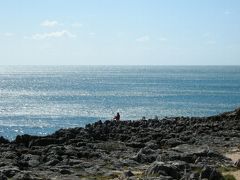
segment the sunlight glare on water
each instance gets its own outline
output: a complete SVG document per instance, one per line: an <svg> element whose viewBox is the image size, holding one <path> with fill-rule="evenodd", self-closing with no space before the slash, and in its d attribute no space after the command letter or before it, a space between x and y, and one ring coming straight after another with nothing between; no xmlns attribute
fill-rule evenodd
<svg viewBox="0 0 240 180"><path fill-rule="evenodd" d="M100 119L104 120L111 119L116 112L120 112L122 119L139 119L143 116L150 118L156 115L160 117L171 116L207 116L234 109L240 104L240 66L174 66L5 66L1 66L0 71L0 135L12 139L17 135L26 133L31 134L43 135L51 133L60 128L64 128L80 126L84 126L88 123L94 122Z"/></svg>

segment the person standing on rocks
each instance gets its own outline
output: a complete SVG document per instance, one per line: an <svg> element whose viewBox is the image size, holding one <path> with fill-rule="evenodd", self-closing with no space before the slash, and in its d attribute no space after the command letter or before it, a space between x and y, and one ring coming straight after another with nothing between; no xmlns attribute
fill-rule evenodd
<svg viewBox="0 0 240 180"><path fill-rule="evenodd" d="M113 120L120 121L120 115L118 111L116 116L114 116Z"/></svg>

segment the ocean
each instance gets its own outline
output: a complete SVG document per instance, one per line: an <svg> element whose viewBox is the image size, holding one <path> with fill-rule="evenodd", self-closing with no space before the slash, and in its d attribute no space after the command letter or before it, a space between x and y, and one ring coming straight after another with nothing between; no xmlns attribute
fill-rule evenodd
<svg viewBox="0 0 240 180"><path fill-rule="evenodd" d="M10 139L14 139L18 135L26 134L37 135L45 135L50 134L61 128L67 128L79 126L83 127L87 124L100 120L106 120L110 119L119 111L122 120L137 120L143 117L149 118L171 116L210 116L237 108L240 104L240 66L0 66L0 136Z"/></svg>

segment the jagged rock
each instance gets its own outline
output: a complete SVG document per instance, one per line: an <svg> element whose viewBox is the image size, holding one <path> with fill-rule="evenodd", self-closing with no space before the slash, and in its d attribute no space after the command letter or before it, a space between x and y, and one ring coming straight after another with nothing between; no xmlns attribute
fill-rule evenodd
<svg viewBox="0 0 240 180"><path fill-rule="evenodd" d="M26 146L27 147L28 147L30 142L35 139L39 137L28 135L29 134L25 134L23 135L18 135L15 140L15 143L18 144L22 144Z"/></svg>
<svg viewBox="0 0 240 180"><path fill-rule="evenodd" d="M201 178L216 179L223 178L216 169L221 166L232 167L232 161L219 153L233 147L238 147L240 140L240 109L219 115L208 117L174 117L161 119L132 121L101 121L88 125L84 128L78 128L60 129L51 135L40 137L28 135L17 136L15 140L11 142L0 136L0 179L8 178L17 179L78 179L119 178L126 169L130 169L136 176L127 177L126 179L136 179L139 175L143 179L197 179ZM239 160L235 165L240 166ZM155 175L158 177L151 177Z"/></svg>
<svg viewBox="0 0 240 180"><path fill-rule="evenodd" d="M173 147L177 146L181 144L185 144L184 143L181 139L176 138L172 138L165 141L165 146L168 146Z"/></svg>
<svg viewBox="0 0 240 180"><path fill-rule="evenodd" d="M43 180L43 178L40 178L35 175L31 175L30 172L21 172L23 173L19 173L15 175L12 179L15 180Z"/></svg>
<svg viewBox="0 0 240 180"><path fill-rule="evenodd" d="M29 165L27 166L34 167L35 167L39 165L40 164L39 159L40 161L40 157L37 155L27 154L23 154L21 157L21 161L24 162L25 162Z"/></svg>
<svg viewBox="0 0 240 180"><path fill-rule="evenodd" d="M159 175L166 176L170 176L176 179L179 179L180 178L180 174L178 169L176 168L177 167L171 164L167 164L163 162L159 162L157 161L155 162L147 169L146 174L148 176L161 176Z"/></svg>
<svg viewBox="0 0 240 180"><path fill-rule="evenodd" d="M19 172L20 172L19 168L18 167L14 167L6 166L5 167L0 169L0 172L4 175L9 178L11 178Z"/></svg>
<svg viewBox="0 0 240 180"><path fill-rule="evenodd" d="M227 117L236 117L234 116L240 117L240 108L238 108L233 111L223 113L218 116Z"/></svg>
<svg viewBox="0 0 240 180"><path fill-rule="evenodd" d="M8 179L6 175L1 172L0 173L0 180L7 180Z"/></svg>
<svg viewBox="0 0 240 180"><path fill-rule="evenodd" d="M77 159L69 159L67 164L69 164L71 166L77 165L82 163L82 161Z"/></svg>
<svg viewBox="0 0 240 180"><path fill-rule="evenodd" d="M217 170L207 166L205 166L200 175L201 179L205 178L211 180L222 180L224 179L222 175Z"/></svg>
<svg viewBox="0 0 240 180"><path fill-rule="evenodd" d="M46 166L53 166L57 165L60 161L56 159L52 159L54 160L51 160L45 163Z"/></svg>
<svg viewBox="0 0 240 180"><path fill-rule="evenodd" d="M187 163L183 161L168 161L167 163L171 164L177 168L178 169L182 171L183 172L187 169L191 168L189 167L191 166Z"/></svg>
<svg viewBox="0 0 240 180"><path fill-rule="evenodd" d="M126 179L135 175L130 171L126 171L124 172L123 173L122 178L125 179Z"/></svg>
<svg viewBox="0 0 240 180"><path fill-rule="evenodd" d="M48 137L46 138L41 138L35 139L31 141L31 146L45 146L55 144L59 144L63 143L63 140L61 140L53 138Z"/></svg>
<svg viewBox="0 0 240 180"><path fill-rule="evenodd" d="M131 143L127 143L126 145L134 148L141 148L145 147L145 144L140 142L129 142Z"/></svg>
<svg viewBox="0 0 240 180"><path fill-rule="evenodd" d="M59 173L64 174L72 174L73 172L67 169L63 169L59 171L61 172Z"/></svg>
<svg viewBox="0 0 240 180"><path fill-rule="evenodd" d="M168 176L163 176L161 175L157 177L146 177L142 179L144 180L174 180L172 177Z"/></svg>
<svg viewBox="0 0 240 180"><path fill-rule="evenodd" d="M0 139L0 144L8 144L9 142L10 141L1 136Z"/></svg>
<svg viewBox="0 0 240 180"><path fill-rule="evenodd" d="M132 158L134 160L140 163L151 163L155 161L158 155L156 154L158 153L153 150L147 147L141 149L140 150L137 154L137 155Z"/></svg>
<svg viewBox="0 0 240 180"><path fill-rule="evenodd" d="M15 159L17 157L17 153L13 151L8 150L8 151L3 152L1 153L1 157L3 157L5 159Z"/></svg>
<svg viewBox="0 0 240 180"><path fill-rule="evenodd" d="M190 174L189 179L192 180L199 180L200 175L199 172L194 172ZM187 178L186 177L186 179L187 179Z"/></svg>
<svg viewBox="0 0 240 180"><path fill-rule="evenodd" d="M234 164L235 166L239 168L240 166L240 159L238 159Z"/></svg>

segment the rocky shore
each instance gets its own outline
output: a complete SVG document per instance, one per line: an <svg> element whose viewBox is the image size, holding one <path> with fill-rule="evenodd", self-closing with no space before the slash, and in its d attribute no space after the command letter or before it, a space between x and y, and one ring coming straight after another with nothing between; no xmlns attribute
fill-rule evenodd
<svg viewBox="0 0 240 180"><path fill-rule="evenodd" d="M240 147L240 108L234 111L225 113L215 116L198 118L196 117L175 117L160 119L154 119L134 121L122 121L118 122L114 121L99 121L93 124L89 124L84 128L80 128L62 129L51 135L42 137L26 135L17 136L15 140L11 142L0 136L0 180L11 179L33 180L38 179L67 179L71 180L78 179L132 179L152 180L193 179L209 179L213 180L230 179L234 179L231 173L238 171L240 164L240 160L235 162L225 155L231 151L238 152Z"/></svg>

